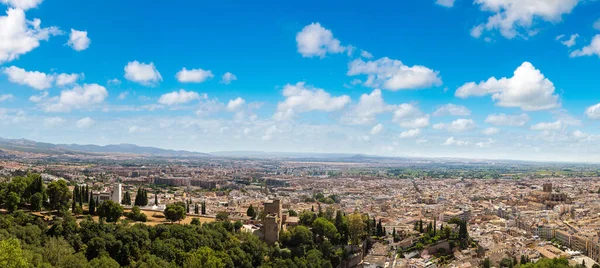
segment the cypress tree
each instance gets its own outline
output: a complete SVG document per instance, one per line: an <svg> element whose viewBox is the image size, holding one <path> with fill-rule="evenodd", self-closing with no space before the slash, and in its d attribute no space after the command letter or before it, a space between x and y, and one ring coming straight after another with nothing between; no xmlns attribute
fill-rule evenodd
<svg viewBox="0 0 600 268"><path fill-rule="evenodd" d="M86 183L85 190L85 198L84 202L89 202L89 189L87 184Z"/></svg>
<svg viewBox="0 0 600 268"><path fill-rule="evenodd" d="M90 196L89 201L89 211L88 211L90 215L94 215L95 213L95 202L93 198L93 197Z"/></svg>
<svg viewBox="0 0 600 268"><path fill-rule="evenodd" d="M434 218L433 229L433 234L435 237L437 230L437 222Z"/></svg>
<svg viewBox="0 0 600 268"><path fill-rule="evenodd" d="M195 214L199 214L199 208L197 203L196 202L194 212Z"/></svg>
<svg viewBox="0 0 600 268"><path fill-rule="evenodd" d="M206 215L206 205L204 200L201 205L201 211L202 215Z"/></svg>
<svg viewBox="0 0 600 268"><path fill-rule="evenodd" d="M190 205L188 202L186 205L186 213L190 214L188 213L190 213Z"/></svg>
<svg viewBox="0 0 600 268"><path fill-rule="evenodd" d="M142 193L141 188L138 188L137 193L135 199L135 203L134 201L135 206L141 206L142 198Z"/></svg>
<svg viewBox="0 0 600 268"><path fill-rule="evenodd" d="M159 205L158 204L157 194L155 192L155 200L154 201L155 205Z"/></svg>

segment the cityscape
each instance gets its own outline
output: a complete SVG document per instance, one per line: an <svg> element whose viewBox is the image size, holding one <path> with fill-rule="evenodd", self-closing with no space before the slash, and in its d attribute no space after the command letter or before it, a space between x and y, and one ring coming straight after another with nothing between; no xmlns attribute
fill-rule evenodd
<svg viewBox="0 0 600 268"><path fill-rule="evenodd" d="M0 0L0 93L0 268L472 268L600 268L600 97L598 69L600 56L600 0L508 0L244 1L240 0L190 1L104 0L100 1Z"/></svg>

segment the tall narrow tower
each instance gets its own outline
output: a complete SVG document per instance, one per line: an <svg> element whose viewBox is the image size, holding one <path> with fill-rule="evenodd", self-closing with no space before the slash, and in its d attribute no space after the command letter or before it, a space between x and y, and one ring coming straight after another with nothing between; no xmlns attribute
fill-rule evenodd
<svg viewBox="0 0 600 268"><path fill-rule="evenodd" d="M121 204L122 198L122 187L121 183L117 183L114 187L112 193L111 200L116 203L119 204Z"/></svg>

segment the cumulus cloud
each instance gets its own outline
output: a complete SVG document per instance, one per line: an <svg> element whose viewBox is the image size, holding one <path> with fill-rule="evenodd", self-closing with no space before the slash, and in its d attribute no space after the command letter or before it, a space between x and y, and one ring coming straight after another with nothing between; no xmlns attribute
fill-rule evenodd
<svg viewBox="0 0 600 268"><path fill-rule="evenodd" d="M467 116L471 115L471 112L467 107L459 105L450 104L446 104L438 108L432 115L435 116L449 116L447 115L454 116Z"/></svg>
<svg viewBox="0 0 600 268"><path fill-rule="evenodd" d="M410 66L405 65L400 61L385 57L374 61L365 61L361 59L357 59L349 63L349 69L347 73L350 76L363 75L367 75L367 79L364 85L371 87L381 88L393 91L411 89L418 89L441 85L442 81L439 76L439 72L420 65Z"/></svg>
<svg viewBox="0 0 600 268"><path fill-rule="evenodd" d="M15 83L22 85L26 85L35 89L40 90L46 89L51 87L53 82L55 78L53 75L48 75L48 74L36 71L27 71L21 68L14 66L3 68L4 75L5 73L8 77L9 81Z"/></svg>
<svg viewBox="0 0 600 268"><path fill-rule="evenodd" d="M44 119L44 126L49 127L56 127L64 125L66 122L66 120L60 117L47 117L45 118Z"/></svg>
<svg viewBox="0 0 600 268"><path fill-rule="evenodd" d="M479 96L492 95L492 100L496 101L496 105L503 107L517 107L523 110L528 111L546 110L556 108L560 106L558 95L555 94L555 85L549 80L529 62L525 62L514 71L514 76L510 78L505 77L498 80L494 76L485 81L481 81L480 83L470 82L463 85L456 91L455 95L460 98L466 98L474 96Z"/></svg>
<svg viewBox="0 0 600 268"><path fill-rule="evenodd" d="M77 128L82 129L86 129L92 127L95 122L94 120L89 117L85 117L77 121L76 124Z"/></svg>
<svg viewBox="0 0 600 268"><path fill-rule="evenodd" d="M61 34L61 31L56 27L41 28L41 22L38 18L28 22L26 18L23 9L15 9L11 8L6 12L7 16L0 16L0 41L0 64L14 60L40 46L40 41L47 41L51 36ZM38 4L33 5L33 0L28 6L27 1L9 0L1 0L5 3L8 3L14 6L20 6L20 8L33 7Z"/></svg>
<svg viewBox="0 0 600 268"><path fill-rule="evenodd" d="M570 57L593 56L592 55L600 56L600 34L595 36L594 37L589 45L582 48L574 51L570 53Z"/></svg>
<svg viewBox="0 0 600 268"><path fill-rule="evenodd" d="M127 80L141 84L146 86L155 84L162 80L162 77L152 62L148 64L144 63L141 63L137 61L133 61L128 63L124 68L125 74L124 76Z"/></svg>
<svg viewBox="0 0 600 268"><path fill-rule="evenodd" d="M361 50L361 52L360 56L364 58L369 59L373 58L373 56L370 52L363 50Z"/></svg>
<svg viewBox="0 0 600 268"><path fill-rule="evenodd" d="M320 23L313 23L306 26L296 35L297 48L299 53L304 57L313 57L317 56L323 58L328 53L342 53L349 48L342 46L339 40L333 37L333 35L331 31L321 26Z"/></svg>
<svg viewBox="0 0 600 268"><path fill-rule="evenodd" d="M524 114L517 115L495 114L491 114L486 118L485 122L489 124L500 126L523 126L529 122L530 118L527 114L523 113Z"/></svg>
<svg viewBox="0 0 600 268"><path fill-rule="evenodd" d="M373 135L377 135L383 131L384 130L384 126L382 124L378 124L376 125L372 128L370 132L372 136Z"/></svg>
<svg viewBox="0 0 600 268"><path fill-rule="evenodd" d="M244 105L246 102L243 98L239 97L235 99L229 101L227 105L227 110L230 111L237 111L241 109Z"/></svg>
<svg viewBox="0 0 600 268"><path fill-rule="evenodd" d="M416 105L412 104L404 103L406 104L401 104L394 107L393 118L392 117L393 122L398 123L401 127L409 129L422 128L427 127L429 124L430 116L422 112Z"/></svg>
<svg viewBox="0 0 600 268"><path fill-rule="evenodd" d="M482 134L489 136L495 135L499 133L501 131L497 128L493 127L491 127L484 129L482 132Z"/></svg>
<svg viewBox="0 0 600 268"><path fill-rule="evenodd" d="M399 137L403 139L410 138L414 138L420 136L422 132L421 129L420 129L416 128L418 129L413 129L405 131L400 133Z"/></svg>
<svg viewBox="0 0 600 268"><path fill-rule="evenodd" d="M442 6L450 8L454 6L455 2L455 0L436 0L436 4Z"/></svg>
<svg viewBox="0 0 600 268"><path fill-rule="evenodd" d="M73 84L79 79L83 77L83 74L74 74L76 73L70 74L63 73L56 76L56 85L59 86L64 86Z"/></svg>
<svg viewBox="0 0 600 268"><path fill-rule="evenodd" d="M276 112L274 116L275 119L280 120L289 119L298 114L301 113L313 111L319 111L330 112L339 110L345 107L351 100L349 96L345 95L335 97L325 91L325 90L308 85L303 82L299 82L293 85L289 84L285 85L283 91L284 101L278 103Z"/></svg>
<svg viewBox="0 0 600 268"><path fill-rule="evenodd" d="M569 48L575 45L576 43L576 39L580 36L577 34L572 34L569 39L563 40L564 35L560 35L556 37L556 40L561 42L564 45Z"/></svg>
<svg viewBox="0 0 600 268"><path fill-rule="evenodd" d="M553 131L559 130L563 128L563 123L560 121L557 121L553 122L543 122L536 124L532 126L531 127L532 130L555 130Z"/></svg>
<svg viewBox="0 0 600 268"><path fill-rule="evenodd" d="M191 69L189 70L185 68L183 68L176 74L176 78L177 78L179 82L186 83L200 83L214 77L213 73L209 70L200 69Z"/></svg>
<svg viewBox="0 0 600 268"><path fill-rule="evenodd" d="M585 113L589 119L600 120L600 103L596 104L587 108Z"/></svg>
<svg viewBox="0 0 600 268"><path fill-rule="evenodd" d="M67 43L70 47L77 51L82 51L88 48L91 42L90 38L88 38L87 33L88 35L87 31L80 31L73 29L71 29L71 34L70 32L69 40Z"/></svg>
<svg viewBox="0 0 600 268"><path fill-rule="evenodd" d="M474 129L476 127L476 123L471 119L458 119L448 124L442 123L437 124L433 126L434 129L451 131L452 132L462 132Z"/></svg>
<svg viewBox="0 0 600 268"><path fill-rule="evenodd" d="M196 92L191 91L187 91L183 89L180 90L164 94L160 97L158 101L160 104L167 105L176 105L188 103L192 101L201 99L201 95Z"/></svg>
<svg viewBox="0 0 600 268"><path fill-rule="evenodd" d="M366 93L361 95L358 103L354 106L343 116L342 121L347 124L356 125L372 124L376 120L376 116L380 114L390 110L390 108L385 102L379 89L375 89L374 91L369 94Z"/></svg>
<svg viewBox="0 0 600 268"><path fill-rule="evenodd" d="M538 30L533 28L538 21L542 21L554 23L561 22L564 14L569 14L581 0L475 0L475 4L479 5L480 10L494 14L488 18L486 23L479 24L472 29L471 35L479 38L484 31L494 31L498 30L503 37L510 39L519 36L528 37L536 34Z"/></svg>
<svg viewBox="0 0 600 268"><path fill-rule="evenodd" d="M237 80L237 76L230 72L225 72L227 73L223 74L221 81L224 84L229 84L233 81Z"/></svg>
<svg viewBox="0 0 600 268"><path fill-rule="evenodd" d="M108 91L104 87L97 84L84 84L83 86L77 85L71 90L62 90L60 96L46 99L46 102L42 104L45 111L52 112L67 112L76 109L80 109L89 108L90 106L102 103L108 96ZM43 99L39 100L43 102Z"/></svg>
<svg viewBox="0 0 600 268"><path fill-rule="evenodd" d="M42 0L0 0L1 3L5 4L18 9L25 10L31 9L36 7L44 1Z"/></svg>
<svg viewBox="0 0 600 268"><path fill-rule="evenodd" d="M485 148L489 147L497 142L496 140L490 138L485 141L475 143L477 144L475 145L481 148Z"/></svg>
<svg viewBox="0 0 600 268"><path fill-rule="evenodd" d="M469 144L469 142L464 141L455 139L454 137L449 137L443 144L443 145L448 146L453 146L451 145L458 146L465 146Z"/></svg>
<svg viewBox="0 0 600 268"><path fill-rule="evenodd" d="M11 94L2 94L4 95L0 95L0 102L8 101L14 99L14 96Z"/></svg>

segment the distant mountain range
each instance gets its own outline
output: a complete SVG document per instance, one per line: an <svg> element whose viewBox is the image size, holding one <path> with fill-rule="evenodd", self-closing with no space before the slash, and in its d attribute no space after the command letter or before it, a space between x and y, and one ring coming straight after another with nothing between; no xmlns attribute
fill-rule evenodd
<svg viewBox="0 0 600 268"><path fill-rule="evenodd" d="M61 144L55 144L39 142L23 139L6 139L0 138L0 149L1 149L32 153L49 154L125 154L144 155L174 157L204 157L209 156L208 154L179 150L173 150L150 147L146 147L130 144L121 144L100 146L98 145Z"/></svg>

